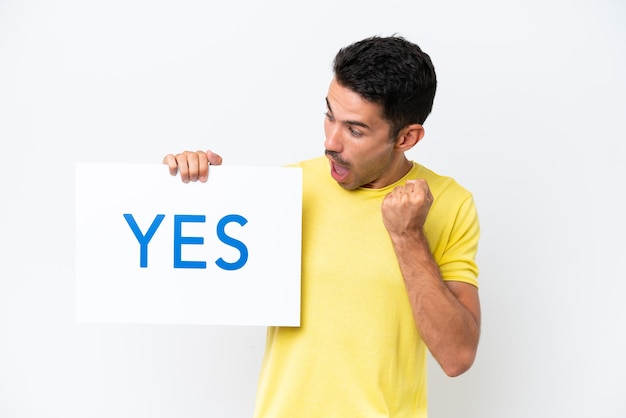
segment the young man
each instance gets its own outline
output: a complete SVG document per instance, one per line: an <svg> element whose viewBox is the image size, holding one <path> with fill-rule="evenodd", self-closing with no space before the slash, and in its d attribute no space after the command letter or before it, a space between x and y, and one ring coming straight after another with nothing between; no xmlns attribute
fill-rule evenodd
<svg viewBox="0 0 626 418"><path fill-rule="evenodd" d="M296 164L303 169L302 294L301 327L270 327L267 333L266 350L260 374L255 417L427 417L427 349L448 375L457 376L472 367L480 334L480 310L475 259L480 230L472 195L450 178L437 175L404 155L424 137L423 124L431 110L436 88L436 73L429 57L416 45L398 36L368 38L340 50L334 60L334 75L326 97L325 156ZM209 164L221 164L221 157L209 151L187 152L163 158L173 175L179 172L183 181L207 181Z"/></svg>

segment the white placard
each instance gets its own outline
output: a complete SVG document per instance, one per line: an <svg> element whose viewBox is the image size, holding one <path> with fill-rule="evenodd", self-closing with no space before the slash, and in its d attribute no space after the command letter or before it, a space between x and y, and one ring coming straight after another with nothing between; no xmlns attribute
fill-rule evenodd
<svg viewBox="0 0 626 418"><path fill-rule="evenodd" d="M159 164L94 164L78 163L75 168L76 180L76 317L79 322L300 326L300 306L302 175L300 168L211 166L207 183L183 183L178 176L170 176L167 166Z"/></svg>

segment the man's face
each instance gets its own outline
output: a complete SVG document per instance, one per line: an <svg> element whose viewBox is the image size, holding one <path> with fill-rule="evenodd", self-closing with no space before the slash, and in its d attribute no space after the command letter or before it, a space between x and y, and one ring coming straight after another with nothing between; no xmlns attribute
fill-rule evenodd
<svg viewBox="0 0 626 418"><path fill-rule="evenodd" d="M358 94L340 85L334 78L330 85L326 100L328 107L324 124L326 155L330 162L331 176L343 187L349 191L359 187L382 188L398 180L397 168L401 159L404 160L404 155L395 149L395 145L389 138L390 124L381 117L382 110L381 106L366 101Z"/></svg>

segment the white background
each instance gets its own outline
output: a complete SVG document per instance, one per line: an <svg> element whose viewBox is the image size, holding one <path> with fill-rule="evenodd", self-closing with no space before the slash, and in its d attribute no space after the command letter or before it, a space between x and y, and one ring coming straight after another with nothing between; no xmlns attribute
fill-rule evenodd
<svg viewBox="0 0 626 418"><path fill-rule="evenodd" d="M624 238L626 231L624 217L626 75L626 4L620 0L528 1L399 1L233 2L120 0L106 1L35 1L1 0L0 5L0 187L0 417L250 417L264 341L263 328L140 325L112 326L76 325L73 314L73 170L75 161L157 163L166 152L210 147L220 152L228 164L280 165L321 154L323 141L322 116L333 56L340 47L366 36L398 33L420 44L433 57L440 84L433 113L426 123L427 136L409 155L442 174L451 175L475 193L483 230L479 261L484 320L480 351L473 369L459 378L449 379L431 362L430 408L432 417L625 417L624 376L626 369Z"/></svg>

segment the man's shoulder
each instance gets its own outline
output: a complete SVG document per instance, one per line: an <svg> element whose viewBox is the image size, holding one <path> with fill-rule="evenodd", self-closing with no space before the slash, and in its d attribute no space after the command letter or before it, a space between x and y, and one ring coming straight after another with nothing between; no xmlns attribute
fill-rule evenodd
<svg viewBox="0 0 626 418"><path fill-rule="evenodd" d="M457 181L456 179L450 176L441 174L425 166L415 162L413 162L414 168L411 173L413 178L422 178L427 181L432 192L435 196L439 195L456 196L462 200L471 196L471 192Z"/></svg>
<svg viewBox="0 0 626 418"><path fill-rule="evenodd" d="M299 167L305 169L312 168L316 168L322 166L323 164L327 159L323 156L319 156L308 159L302 160L301 161L289 164L286 166L295 167Z"/></svg>

